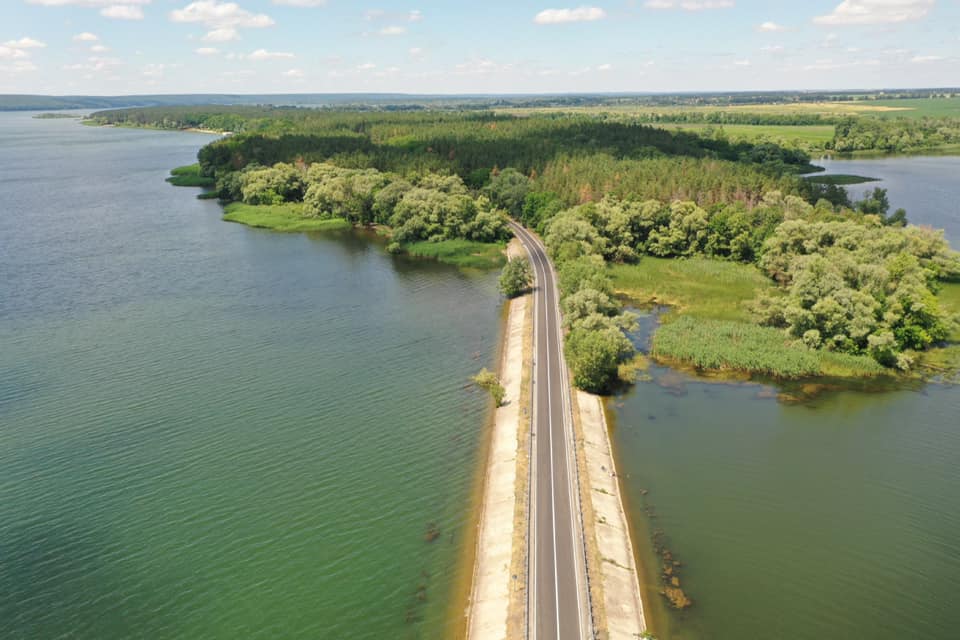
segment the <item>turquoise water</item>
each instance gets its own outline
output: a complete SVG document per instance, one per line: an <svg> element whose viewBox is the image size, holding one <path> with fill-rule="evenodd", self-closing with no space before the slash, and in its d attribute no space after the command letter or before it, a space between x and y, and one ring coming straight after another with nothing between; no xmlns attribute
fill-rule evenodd
<svg viewBox="0 0 960 640"><path fill-rule="evenodd" d="M442 635L463 570L460 564L487 400L463 386L471 374L494 359L499 321L495 274L468 274L436 264L399 259L359 236L275 234L221 222L219 205L162 182L169 168L190 162L209 135L89 128L64 120L32 120L26 113L0 116L0 638L432 638Z"/></svg>
<svg viewBox="0 0 960 640"><path fill-rule="evenodd" d="M767 386L705 383L664 368L653 367L652 378L609 403L616 423L613 439L634 531L642 538L640 559L650 568L645 582L655 593L660 565L650 550L652 535L678 559L681 585L694 604L682 613L665 610L662 597L654 595L649 605L659 637L690 640L752 638L899 640L903 638L947 640L959 637L960 610L954 602L960 582L960 387L934 384L898 389L835 390L798 404L778 400L779 389ZM956 181L960 158L898 158L828 163L829 171L884 178L893 207L904 206L912 222L944 228L956 247L960 236L960 184Z"/></svg>

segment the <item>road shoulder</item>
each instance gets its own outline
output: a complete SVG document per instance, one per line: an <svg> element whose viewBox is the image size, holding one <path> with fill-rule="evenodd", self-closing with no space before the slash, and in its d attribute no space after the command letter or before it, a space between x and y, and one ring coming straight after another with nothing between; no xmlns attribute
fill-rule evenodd
<svg viewBox="0 0 960 640"><path fill-rule="evenodd" d="M499 369L500 380L505 389L505 404L495 410L485 475L475 563L468 614L467 637L473 640L495 640L524 637L526 622L526 543L529 464L530 378L532 366L532 296L528 294L510 301L505 328L503 353ZM508 256L526 255L516 239L508 248Z"/></svg>
<svg viewBox="0 0 960 640"><path fill-rule="evenodd" d="M578 445L577 459L580 466L581 497L587 546L587 559L591 598L598 638L607 638L611 640L634 639L641 637L646 628L633 547L631 542L629 528L623 506L602 402L599 397L574 389L574 412Z"/></svg>

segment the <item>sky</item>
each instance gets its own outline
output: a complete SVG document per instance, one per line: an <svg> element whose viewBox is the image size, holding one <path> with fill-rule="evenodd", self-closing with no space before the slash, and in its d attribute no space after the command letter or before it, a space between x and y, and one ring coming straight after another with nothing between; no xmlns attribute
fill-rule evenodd
<svg viewBox="0 0 960 640"><path fill-rule="evenodd" d="M324 93L385 92L453 94L476 93L659 92L849 89L960 86L960 0L809 0L786 2L738 0L596 0L583 5L560 0L65 0L0 0L0 93L115 95L157 93Z"/></svg>

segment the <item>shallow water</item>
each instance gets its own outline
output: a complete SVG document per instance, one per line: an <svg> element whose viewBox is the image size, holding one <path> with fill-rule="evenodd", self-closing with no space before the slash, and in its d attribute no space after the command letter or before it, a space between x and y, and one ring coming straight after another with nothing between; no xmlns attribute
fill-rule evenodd
<svg viewBox="0 0 960 640"><path fill-rule="evenodd" d="M648 603L659 637L687 639L757 638L898 640L902 638L953 639L960 628L960 609L952 602L960 587L960 388L930 384L917 389L834 391L799 404L778 401L778 389L757 385L711 384L656 366L651 378L609 403L615 422L613 438L633 527L638 536L648 586L656 592L659 562L651 553L650 535L662 531L662 542L680 562L680 583L695 605L681 614L666 609L658 594ZM825 162L829 172L882 177L893 207L904 206L912 223L945 227L955 247L959 245L960 158L892 158L879 160ZM851 186L853 194L875 185Z"/></svg>
<svg viewBox="0 0 960 640"><path fill-rule="evenodd" d="M191 162L208 135L83 127L70 120L34 120L20 113L0 117L0 638L434 638L442 634L460 572L460 559L487 400L463 387L469 376L494 359L499 314L495 274L471 275L433 263L399 259L358 236L284 235L223 223L216 202L195 200L197 190L172 188L162 181L170 167ZM427 542L432 526L441 536Z"/></svg>

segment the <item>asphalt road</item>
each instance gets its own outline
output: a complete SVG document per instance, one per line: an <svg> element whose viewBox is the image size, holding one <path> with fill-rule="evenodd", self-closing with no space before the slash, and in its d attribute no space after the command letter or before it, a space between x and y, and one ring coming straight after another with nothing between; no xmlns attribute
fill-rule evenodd
<svg viewBox="0 0 960 640"><path fill-rule="evenodd" d="M534 365L532 395L533 401L531 487L528 624L530 638L539 640L592 638L578 497L574 452L570 389L562 348L562 334L558 295L553 268L539 239L522 227L513 224L514 230L529 254L536 280L535 286Z"/></svg>

